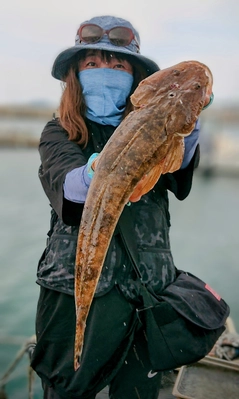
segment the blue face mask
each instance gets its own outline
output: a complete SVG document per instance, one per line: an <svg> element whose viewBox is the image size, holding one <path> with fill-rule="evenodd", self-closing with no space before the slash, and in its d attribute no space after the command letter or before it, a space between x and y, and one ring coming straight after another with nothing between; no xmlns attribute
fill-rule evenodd
<svg viewBox="0 0 239 399"><path fill-rule="evenodd" d="M79 72L79 79L83 92L87 108L86 113L87 118L103 125L107 125L118 126L121 122L126 105L126 101L130 93L133 82L133 77L130 73L109 68L96 68L94 69L87 69Z"/></svg>

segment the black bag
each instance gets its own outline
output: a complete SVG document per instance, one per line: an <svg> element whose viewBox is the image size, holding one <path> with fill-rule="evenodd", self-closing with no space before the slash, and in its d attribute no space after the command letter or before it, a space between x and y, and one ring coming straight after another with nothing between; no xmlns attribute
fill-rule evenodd
<svg viewBox="0 0 239 399"><path fill-rule="evenodd" d="M230 311L229 307L223 299L207 284L192 274L183 271L177 270L177 279L171 284L158 296L157 296L141 282L141 275L137 263L137 252L136 245L133 238L134 234L131 224L130 212L125 208L119 221L119 227L124 244L132 262L132 264L139 278L137 281L138 287L143 300L144 307L137 310L139 318L143 325L145 330L147 340L150 359L152 366L155 371L171 370L198 361L208 354L218 339L225 329L225 323Z"/></svg>
<svg viewBox="0 0 239 399"><path fill-rule="evenodd" d="M208 354L218 339L225 329L225 323L229 313L229 308L225 301L206 284L194 275L182 271L178 271L178 276L174 283L170 284L162 293L161 297L156 297L148 291L146 287L141 284L141 292L144 304L144 308L138 310L139 317L145 329L147 340L149 353L152 366L155 371L169 370L198 361Z"/></svg>

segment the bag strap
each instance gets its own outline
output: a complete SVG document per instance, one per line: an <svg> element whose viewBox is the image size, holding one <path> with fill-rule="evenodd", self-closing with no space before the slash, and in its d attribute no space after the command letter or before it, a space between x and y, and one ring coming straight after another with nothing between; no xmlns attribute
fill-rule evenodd
<svg viewBox="0 0 239 399"><path fill-rule="evenodd" d="M138 266L138 254L135 237L135 232L133 227L132 216L129 207L126 205L123 211L118 222L119 231L124 245L133 267L135 271L138 278L136 281L137 285L138 285L139 291L142 296L145 307L153 307L159 301L155 297L153 291L151 294L143 282L141 273Z"/></svg>
<svg viewBox="0 0 239 399"><path fill-rule="evenodd" d="M134 237L135 233L133 228L131 212L130 211L129 206L125 206L125 207L122 213L118 222L118 225L121 236L123 242L132 264L137 275L141 281L142 283L142 276L139 269L138 264L138 255L136 243L134 239Z"/></svg>

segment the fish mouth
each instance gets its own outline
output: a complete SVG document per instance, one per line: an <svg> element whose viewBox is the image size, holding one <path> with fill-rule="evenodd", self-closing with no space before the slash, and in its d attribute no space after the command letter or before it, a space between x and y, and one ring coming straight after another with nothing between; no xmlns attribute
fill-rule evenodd
<svg viewBox="0 0 239 399"><path fill-rule="evenodd" d="M186 137L187 137L191 134L191 130L189 133L184 133L176 132L175 135L179 137L183 137L181 138Z"/></svg>

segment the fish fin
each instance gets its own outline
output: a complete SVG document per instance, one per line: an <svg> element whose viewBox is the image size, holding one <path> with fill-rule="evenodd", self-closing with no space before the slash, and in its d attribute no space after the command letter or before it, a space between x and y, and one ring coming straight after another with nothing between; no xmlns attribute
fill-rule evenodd
<svg viewBox="0 0 239 399"><path fill-rule="evenodd" d="M150 191L155 185L160 177L163 171L165 159L165 157L160 163L155 166L139 181L129 199L129 201L134 202L138 201L141 197L143 195Z"/></svg>

